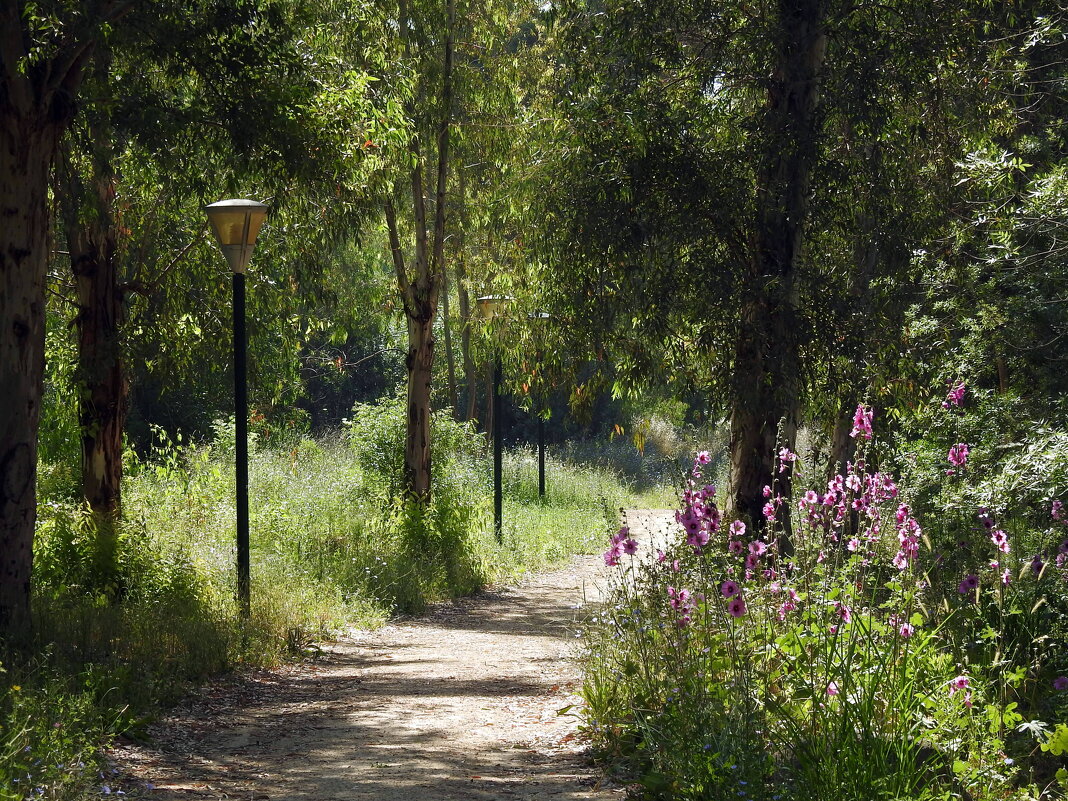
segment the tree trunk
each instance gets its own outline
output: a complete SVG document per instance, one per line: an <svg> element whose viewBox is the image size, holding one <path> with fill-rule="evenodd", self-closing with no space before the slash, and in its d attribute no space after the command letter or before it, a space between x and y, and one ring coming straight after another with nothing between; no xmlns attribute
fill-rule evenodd
<svg viewBox="0 0 1068 801"><path fill-rule="evenodd" d="M431 490L431 459L430 402L431 382L434 351L433 316L425 320L408 318L409 348L406 363L408 371L407 400L407 430L405 450L404 477L406 490L416 500L425 501L429 499Z"/></svg>
<svg viewBox="0 0 1068 801"><path fill-rule="evenodd" d="M58 134L56 126L7 112L0 89L0 389L0 587L0 638L14 640L30 626L30 590L33 539L36 517L37 434L43 390L44 358L45 279L49 252L48 177Z"/></svg>
<svg viewBox="0 0 1068 801"><path fill-rule="evenodd" d="M757 184L757 218L749 263L751 294L742 304L735 354L731 424L731 498L735 514L748 519L758 530L763 527L764 487L778 478L780 495L790 494L790 470L775 476L775 453L778 443L794 449L800 404L801 376L797 329L797 272L808 205L809 180L816 157L816 133L817 81L826 51L822 0L779 0L779 63L769 87L768 104L763 123L765 146ZM779 520L788 531L789 503L779 506ZM779 544L786 554L792 545L786 539Z"/></svg>
<svg viewBox="0 0 1068 801"><path fill-rule="evenodd" d="M476 417L478 387L476 369L471 353L471 304L467 285L465 232L466 228L466 185L464 168L458 168L458 184L459 222L457 238L457 251L455 267L461 326L461 353L467 397L467 404L464 419L469 422Z"/></svg>
<svg viewBox="0 0 1068 801"><path fill-rule="evenodd" d="M443 331L447 362L447 379L450 402L454 419L460 420L459 400L456 376L456 363L452 340L451 327L450 303L448 277L448 269L443 269L441 273L441 299Z"/></svg>
<svg viewBox="0 0 1068 801"><path fill-rule="evenodd" d="M122 440L128 405L128 386L121 356L121 330L124 320L123 292L119 280L115 228L113 218L114 180L109 159L103 153L97 153L90 187L79 181L68 158L63 160L64 195L63 202L66 237L77 294L78 378L81 385L78 406L82 451L82 492L91 513L95 537L93 574L99 585L112 593L118 593L117 528L120 512L122 468Z"/></svg>

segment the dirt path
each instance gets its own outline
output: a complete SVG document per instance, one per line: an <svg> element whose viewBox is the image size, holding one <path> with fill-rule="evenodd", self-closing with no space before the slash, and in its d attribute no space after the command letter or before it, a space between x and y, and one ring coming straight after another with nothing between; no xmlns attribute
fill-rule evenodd
<svg viewBox="0 0 1068 801"><path fill-rule="evenodd" d="M597 556L577 558L566 568L533 576L518 586L441 606L425 617L389 625L378 631L354 633L329 646L318 660L205 689L152 729L153 748L123 744L112 754L130 788L152 786L151 799L274 799L410 801L477 801L495 799L620 799L624 791L602 782L577 734L578 717L556 713L577 701L580 678L576 630L588 604L597 602L604 579L603 560ZM663 519L663 513L631 512L631 528L649 530Z"/></svg>

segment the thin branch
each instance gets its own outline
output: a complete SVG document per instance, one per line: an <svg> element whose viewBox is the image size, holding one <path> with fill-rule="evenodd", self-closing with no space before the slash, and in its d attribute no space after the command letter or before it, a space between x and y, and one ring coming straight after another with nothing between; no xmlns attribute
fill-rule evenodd
<svg viewBox="0 0 1068 801"><path fill-rule="evenodd" d="M385 211L389 236L390 248L400 291L405 310L409 317L414 317L414 301L410 284L407 274L400 243L395 209L391 198L385 202Z"/></svg>

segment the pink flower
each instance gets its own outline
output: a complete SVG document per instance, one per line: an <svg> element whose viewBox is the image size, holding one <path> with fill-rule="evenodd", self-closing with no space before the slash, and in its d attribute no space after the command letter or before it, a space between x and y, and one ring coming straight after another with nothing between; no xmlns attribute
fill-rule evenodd
<svg viewBox="0 0 1068 801"><path fill-rule="evenodd" d="M961 690L966 690L970 685L970 679L966 676L960 675L949 681L949 686L951 694Z"/></svg>
<svg viewBox="0 0 1068 801"><path fill-rule="evenodd" d="M619 564L619 559L621 552L619 545L614 545L603 554L603 558L606 566L615 566Z"/></svg>
<svg viewBox="0 0 1068 801"><path fill-rule="evenodd" d="M905 639L912 637L915 631L913 626L906 621L899 626L898 631L899 636Z"/></svg>
<svg viewBox="0 0 1068 801"><path fill-rule="evenodd" d="M1068 677L1064 676L1059 676L1053 680L1052 685L1055 690L1062 691L1068 689Z"/></svg>
<svg viewBox="0 0 1068 801"><path fill-rule="evenodd" d="M759 556L750 552L746 557L745 561L745 565L747 569L751 570L756 568L759 563Z"/></svg>
<svg viewBox="0 0 1068 801"><path fill-rule="evenodd" d="M710 454L706 451L700 451L696 456L695 462L700 465L706 465L710 463L711 459Z"/></svg>
<svg viewBox="0 0 1068 801"><path fill-rule="evenodd" d="M852 552L857 551L860 546L860 542L858 538L854 537L847 542L847 549Z"/></svg>
<svg viewBox="0 0 1068 801"><path fill-rule="evenodd" d="M769 502L764 505L763 510L764 517L769 521L774 520L775 516L775 508L773 503Z"/></svg>
<svg viewBox="0 0 1068 801"><path fill-rule="evenodd" d="M952 385L942 406L947 409L953 406L960 406L965 392L965 382L961 380Z"/></svg>
<svg viewBox="0 0 1068 801"><path fill-rule="evenodd" d="M621 543L629 537L629 527L623 525L619 530L611 539L613 545Z"/></svg>
<svg viewBox="0 0 1068 801"><path fill-rule="evenodd" d="M864 404L859 404L856 410L853 422L853 428L849 434L854 438L871 439L872 435L872 419L873 411Z"/></svg>
<svg viewBox="0 0 1068 801"><path fill-rule="evenodd" d="M966 443L958 443L950 447L947 456L949 462L956 467L965 468L969 453L969 445Z"/></svg>
<svg viewBox="0 0 1068 801"><path fill-rule="evenodd" d="M746 529L746 524L739 520L734 520L730 526L730 533L732 537L740 537L744 536Z"/></svg>
<svg viewBox="0 0 1068 801"><path fill-rule="evenodd" d="M826 688L827 695L832 696L837 696L840 691L838 686L836 682L832 680L828 684Z"/></svg>
<svg viewBox="0 0 1068 801"><path fill-rule="evenodd" d="M678 558L671 563L671 570L676 573L680 571L680 563Z"/></svg>
<svg viewBox="0 0 1068 801"><path fill-rule="evenodd" d="M741 590L739 586L736 582L728 580L728 581L723 582L720 589L723 596L729 598L739 594Z"/></svg>
<svg viewBox="0 0 1068 801"><path fill-rule="evenodd" d="M657 548L656 553L657 562L662 563L667 560L667 556L665 552Z"/></svg>
<svg viewBox="0 0 1068 801"><path fill-rule="evenodd" d="M729 552L733 555L740 555L746 551L745 544L739 540L731 540L728 545Z"/></svg>
<svg viewBox="0 0 1068 801"><path fill-rule="evenodd" d="M1062 519L1063 511L1063 503L1059 500L1053 500L1051 507L1051 515L1053 519L1059 521Z"/></svg>
<svg viewBox="0 0 1068 801"><path fill-rule="evenodd" d="M977 575L973 574L968 574L960 583L958 587L958 592L963 595L972 593L979 587L979 580Z"/></svg>
<svg viewBox="0 0 1068 801"><path fill-rule="evenodd" d="M629 555L633 555L637 553L638 549L638 543L633 539L627 538L622 544L623 551Z"/></svg>
<svg viewBox="0 0 1068 801"><path fill-rule="evenodd" d="M754 540L749 543L748 547L749 553L759 556L763 554L767 551L767 546L762 540Z"/></svg>
<svg viewBox="0 0 1068 801"><path fill-rule="evenodd" d="M770 498L772 494L772 490L770 485L765 485L763 488L763 497Z"/></svg>
<svg viewBox="0 0 1068 801"><path fill-rule="evenodd" d="M732 617L738 618L745 615L747 610L744 598L740 595L733 598L728 604L727 610Z"/></svg>
<svg viewBox="0 0 1068 801"><path fill-rule="evenodd" d="M1011 582L1011 575L1009 569L1005 568L1001 575L1001 580L1002 584L1008 586Z"/></svg>
<svg viewBox="0 0 1068 801"><path fill-rule="evenodd" d="M835 608L836 613L841 619L843 623L849 623L851 620L851 612L850 608L841 602L837 602Z"/></svg>
<svg viewBox="0 0 1068 801"><path fill-rule="evenodd" d="M1002 553L1008 554L1010 551L1010 547L1005 531L998 529L994 529L990 535L993 543L998 550Z"/></svg>

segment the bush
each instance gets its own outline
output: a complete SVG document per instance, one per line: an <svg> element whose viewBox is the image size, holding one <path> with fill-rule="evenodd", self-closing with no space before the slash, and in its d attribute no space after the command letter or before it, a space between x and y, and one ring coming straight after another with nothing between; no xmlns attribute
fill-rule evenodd
<svg viewBox="0 0 1068 801"><path fill-rule="evenodd" d="M1063 560L1035 565L991 510L972 509L969 525L955 529L952 551L932 542L908 501L914 494L888 474L868 468L876 453L869 445L845 474L826 486L782 498L777 484L767 488L768 533L756 536L739 521L720 521L705 454L695 461L677 518L683 534L665 551L643 558L625 527L614 537L605 562L619 566L611 602L589 625L586 694L588 727L602 749L630 769L651 797L690 799L771 799L1035 798L1054 778L1055 765L1038 751L1052 723L1065 721L1068 680L1057 642L1068 616L1061 600L1068 575ZM784 451L779 466L803 478L801 461ZM1021 542L1038 536L1019 525ZM965 481L958 464L950 482Z"/></svg>

